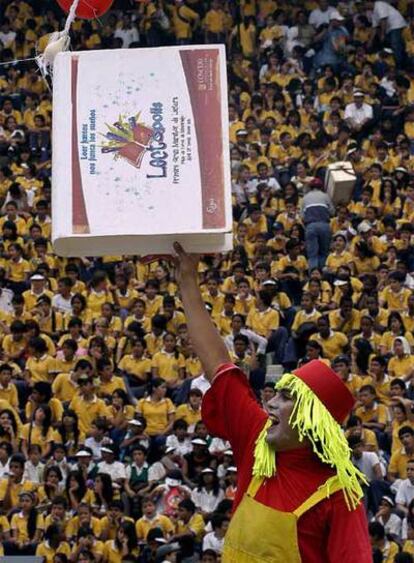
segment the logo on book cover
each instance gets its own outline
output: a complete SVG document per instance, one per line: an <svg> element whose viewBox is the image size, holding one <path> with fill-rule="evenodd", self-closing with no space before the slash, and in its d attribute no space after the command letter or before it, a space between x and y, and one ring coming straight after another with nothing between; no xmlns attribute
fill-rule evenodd
<svg viewBox="0 0 414 563"><path fill-rule="evenodd" d="M150 112L152 119L152 126L150 127L139 121L141 111L136 116L128 117L120 115L118 120L112 125L106 124L108 132L102 135L106 138L101 149L103 153L114 153L115 160L119 158L126 160L129 164L138 169L140 168L145 155L148 151L150 154L149 164L151 168L151 174L147 173L146 177L151 179L156 178L167 178L167 162L168 158L167 145L165 138L166 134L164 123L164 111L163 104L159 102L153 102L150 108Z"/></svg>
<svg viewBox="0 0 414 563"><path fill-rule="evenodd" d="M124 117L120 115L118 120L112 125L106 124L108 131L103 135L106 139L101 147L102 153L113 153L115 160L119 158L125 159L129 164L139 169L141 166L143 158L147 151L150 150L150 146L154 132L152 128L139 121L140 113L135 116L129 117Z"/></svg>

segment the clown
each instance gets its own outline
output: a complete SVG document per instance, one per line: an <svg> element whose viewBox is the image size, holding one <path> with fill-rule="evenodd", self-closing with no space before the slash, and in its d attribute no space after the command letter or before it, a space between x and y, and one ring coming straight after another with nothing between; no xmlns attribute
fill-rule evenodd
<svg viewBox="0 0 414 563"><path fill-rule="evenodd" d="M244 373L230 362L227 349L211 321L201 297L197 280L197 258L187 254L177 242L175 246L177 275L191 338L211 385L203 400L202 415L211 433L231 443L238 469L238 485L232 520L224 543L223 562L246 563L301 563L339 562L344 563L367 563L372 561L366 518L361 501L363 475L352 465L349 448L340 425L353 407L353 397L335 372L317 359L288 374L284 374L276 386L276 395L266 404L266 411L258 405Z"/></svg>

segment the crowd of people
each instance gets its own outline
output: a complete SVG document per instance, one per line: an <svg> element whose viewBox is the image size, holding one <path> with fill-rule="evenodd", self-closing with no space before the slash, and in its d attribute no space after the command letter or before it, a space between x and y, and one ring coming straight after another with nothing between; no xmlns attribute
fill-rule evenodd
<svg viewBox="0 0 414 563"><path fill-rule="evenodd" d="M356 405L344 428L355 465L366 475L365 498L374 562L412 562L414 558L414 13L412 1L363 1L185 0L116 0L108 14L98 20L75 20L71 33L72 49L130 48L189 43L225 43L228 57L229 121L235 249L227 255L203 256L198 270L203 299L236 365L243 369L259 402L264 405L275 395L273 377L317 358L332 366L355 396ZM176 561L214 563L220 559L237 486L237 470L230 444L210 434L201 419L201 401L209 386L189 335L171 260L149 261L139 256L114 256L65 259L55 255L51 243L51 139L52 93L33 61L13 62L34 56L45 48L51 33L61 29L65 16L54 1L0 1L0 230L0 551L13 555L40 555L47 562ZM338 160L351 162L356 178L351 201L335 206L324 190L327 167Z"/></svg>

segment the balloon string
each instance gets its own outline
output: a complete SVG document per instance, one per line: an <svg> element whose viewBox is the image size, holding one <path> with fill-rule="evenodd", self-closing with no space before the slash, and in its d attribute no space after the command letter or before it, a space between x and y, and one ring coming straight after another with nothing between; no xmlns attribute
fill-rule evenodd
<svg viewBox="0 0 414 563"><path fill-rule="evenodd" d="M68 34L71 26L76 16L76 10L80 1L81 0L74 0L70 8L63 32L67 34Z"/></svg>
<svg viewBox="0 0 414 563"><path fill-rule="evenodd" d="M21 59L16 59L11 61L5 62L0 63L0 66L4 66L13 65L17 63L24 62L34 61L37 60L38 57L33 57L29 58Z"/></svg>

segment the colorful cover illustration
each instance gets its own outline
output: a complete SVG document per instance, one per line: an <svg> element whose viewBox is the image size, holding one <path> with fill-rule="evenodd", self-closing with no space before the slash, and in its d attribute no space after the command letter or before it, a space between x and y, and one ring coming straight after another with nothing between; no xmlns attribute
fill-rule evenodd
<svg viewBox="0 0 414 563"><path fill-rule="evenodd" d="M153 130L149 127L139 121L140 113L135 116L127 117L120 115L118 121L112 125L106 124L109 131L102 135L106 138L101 148L102 153L115 153L115 160L120 157L125 159L128 163L137 168L141 167L142 160L145 154L148 150L153 136Z"/></svg>

